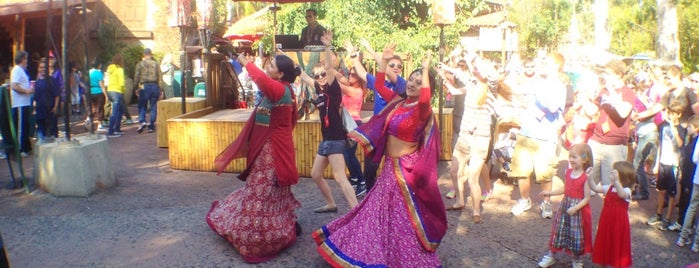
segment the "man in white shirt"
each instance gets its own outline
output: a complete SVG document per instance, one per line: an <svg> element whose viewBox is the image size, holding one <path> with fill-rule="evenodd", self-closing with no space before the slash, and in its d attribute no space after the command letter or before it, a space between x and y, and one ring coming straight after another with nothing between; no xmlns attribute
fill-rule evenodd
<svg viewBox="0 0 699 268"><path fill-rule="evenodd" d="M14 59L15 65L11 71L10 80L12 107L12 112L15 124L17 128L20 150L20 155L25 158L31 150L31 143L29 139L31 133L29 133L31 128L30 123L31 122L30 118L32 114L32 95L34 92L34 86L29 82L29 77L26 72L28 60L28 53L25 51L19 51Z"/></svg>

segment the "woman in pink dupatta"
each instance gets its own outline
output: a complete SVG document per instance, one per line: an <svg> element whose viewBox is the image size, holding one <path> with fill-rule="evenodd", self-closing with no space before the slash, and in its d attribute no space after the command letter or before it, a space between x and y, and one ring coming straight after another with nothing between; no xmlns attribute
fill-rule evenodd
<svg viewBox="0 0 699 268"><path fill-rule="evenodd" d="M430 103L431 95L428 68L432 53L428 52L421 69L412 73L407 83L407 98L401 98L383 84L387 62L392 58L395 45L385 46L375 86L383 98L390 101L386 108L348 136L363 146L368 157L374 157L375 161L385 156L384 166L375 185L362 202L343 216L324 226L312 234L318 246L317 250L328 263L335 267L439 267L440 263L436 250L447 228L445 209L437 184L437 165L440 149L439 135Z"/></svg>
<svg viewBox="0 0 699 268"><path fill-rule="evenodd" d="M298 183L298 172L296 168L294 147L292 137L292 132L297 120L294 92L290 85L300 73L295 69L293 61L285 55L278 55L267 68L267 75L244 56L240 56L238 60L246 69L263 94L263 98L256 107L241 133L215 160L215 164L220 174L234 158L247 157L247 168L237 177L247 183L244 187L233 192L224 199L214 201L205 219L211 228L239 251L245 261L249 263L259 263L271 259L281 251L294 243L300 230L294 211L301 205L294 197L290 189L291 185Z"/></svg>

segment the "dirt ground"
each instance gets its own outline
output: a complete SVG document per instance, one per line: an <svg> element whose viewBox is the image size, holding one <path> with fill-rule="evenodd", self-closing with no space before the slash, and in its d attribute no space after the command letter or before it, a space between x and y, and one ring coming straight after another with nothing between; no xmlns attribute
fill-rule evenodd
<svg viewBox="0 0 699 268"><path fill-rule="evenodd" d="M0 189L0 229L13 267L328 267L316 251L310 232L348 211L336 182L330 184L340 209L336 214L314 214L311 209L323 205L323 199L310 178L303 178L291 189L303 206L296 212L304 232L294 245L269 262L249 266L229 244L209 229L204 218L212 200L219 199L244 185L230 174L217 176L213 173L170 169L167 149L156 148L156 134L136 134L136 124L123 127L127 135L108 141L117 183L115 187L97 192L86 198L58 198L37 189L27 194L22 190ZM516 218L508 211L519 195L515 186L496 181L493 197L483 205L483 224L471 223L471 202L462 212L448 212L449 228L438 251L443 267L536 267L537 262L546 251L552 220L541 218L535 208ZM658 230L645 224L648 217L653 214L656 194L652 192L650 201L632 202L629 210L632 233L633 262L635 267L682 267L699 260L699 255L685 248L674 246L678 233ZM596 195L592 200L593 221L596 227L603 199ZM0 165L0 184L10 183L7 165L3 159ZM32 181L32 155L22 163L28 178ZM570 257L559 255L559 262L553 267L570 267ZM443 175L438 181L444 193L452 183ZM440 164L440 174L445 174L448 161ZM532 193L539 193L538 185L533 184ZM587 255L584 266L593 267ZM455 201L445 199L445 205L450 205ZM555 187L561 187L561 181L556 181Z"/></svg>

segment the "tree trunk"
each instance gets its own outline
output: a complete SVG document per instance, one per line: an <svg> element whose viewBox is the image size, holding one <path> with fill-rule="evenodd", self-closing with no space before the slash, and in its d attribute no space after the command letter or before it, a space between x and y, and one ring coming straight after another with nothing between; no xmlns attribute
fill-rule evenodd
<svg viewBox="0 0 699 268"><path fill-rule="evenodd" d="M672 0L657 0L657 28L658 30L655 45L656 55L659 60L667 64L680 64L679 55L680 44L678 34L678 21L676 3Z"/></svg>
<svg viewBox="0 0 699 268"><path fill-rule="evenodd" d="M608 18L609 9L609 5L607 0L594 0L594 16L595 14L594 28L595 48L601 51L608 51L610 47L611 37L610 28Z"/></svg>

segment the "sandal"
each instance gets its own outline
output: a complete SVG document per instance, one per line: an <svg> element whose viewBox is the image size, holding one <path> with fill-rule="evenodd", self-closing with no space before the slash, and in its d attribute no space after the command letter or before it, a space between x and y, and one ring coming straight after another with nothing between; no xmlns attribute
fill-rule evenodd
<svg viewBox="0 0 699 268"><path fill-rule="evenodd" d="M313 212L318 213L322 213L337 212L337 207L335 206L331 207L326 205L327 206L320 207L313 210Z"/></svg>
<svg viewBox="0 0 699 268"><path fill-rule="evenodd" d="M445 196L446 196L447 199L451 199L455 198L455 189L451 188L453 189L451 189L447 192Z"/></svg>

